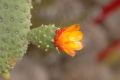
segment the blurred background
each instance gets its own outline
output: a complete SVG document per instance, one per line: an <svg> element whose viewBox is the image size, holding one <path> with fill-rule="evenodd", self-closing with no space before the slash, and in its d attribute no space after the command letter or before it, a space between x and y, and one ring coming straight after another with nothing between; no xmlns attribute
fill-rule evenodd
<svg viewBox="0 0 120 80"><path fill-rule="evenodd" d="M84 41L83 39L84 48L78 52L76 56L74 57L70 57L66 55L62 54L55 53L54 51L50 52L45 52L42 50L31 44L29 46L27 53L23 59L19 62L17 64L13 70L11 72L11 80L120 80L120 0L33 0L32 2L33 8L31 11L32 17L31 21L33 25L32 24L31 29L37 27L38 27L43 24L54 24L57 26L68 26L72 24L80 24L81 26L81 30L84 34Z"/></svg>

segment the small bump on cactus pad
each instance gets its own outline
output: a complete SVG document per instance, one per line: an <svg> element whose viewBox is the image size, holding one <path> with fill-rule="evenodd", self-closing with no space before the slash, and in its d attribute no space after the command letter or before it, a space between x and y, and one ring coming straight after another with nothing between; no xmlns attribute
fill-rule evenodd
<svg viewBox="0 0 120 80"><path fill-rule="evenodd" d="M31 23L30 22L31 14L30 16L30 11L31 5L30 0L0 0L0 74L3 75L4 73L5 72L10 70L15 65L16 61L20 59L24 54L25 53L27 48L28 42L26 36L27 38L27 33L29 32Z"/></svg>

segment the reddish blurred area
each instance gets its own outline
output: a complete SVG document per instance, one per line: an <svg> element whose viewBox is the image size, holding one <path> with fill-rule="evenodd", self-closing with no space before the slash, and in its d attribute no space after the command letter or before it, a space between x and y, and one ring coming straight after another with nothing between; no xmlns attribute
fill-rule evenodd
<svg viewBox="0 0 120 80"><path fill-rule="evenodd" d="M110 55L114 54L113 51L115 51L120 48L120 40L116 40L116 41L111 42L111 44L105 49L99 53L97 57L97 61L99 62L105 59Z"/></svg>
<svg viewBox="0 0 120 80"><path fill-rule="evenodd" d="M113 1L108 4L107 4L102 7L102 11L101 11L100 15L97 15L99 16L95 18L95 22L99 24L106 18L108 18L106 17L117 9L120 8L120 0L113 0Z"/></svg>

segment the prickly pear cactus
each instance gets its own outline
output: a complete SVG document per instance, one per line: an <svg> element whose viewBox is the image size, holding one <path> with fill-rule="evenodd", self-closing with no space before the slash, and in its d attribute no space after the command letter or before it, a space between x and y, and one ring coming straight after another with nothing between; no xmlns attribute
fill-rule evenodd
<svg viewBox="0 0 120 80"><path fill-rule="evenodd" d="M33 29L29 32L28 37L29 42L30 42L35 45L39 48L43 49L45 51L49 51L54 49L55 51L55 48L52 42L53 38L55 34L55 30L58 28L54 26L56 25L41 25L40 27Z"/></svg>
<svg viewBox="0 0 120 80"><path fill-rule="evenodd" d="M30 20L31 16L30 12L31 6L32 8L31 1L29 0L0 0L0 74L3 78L5 80L9 80L9 71L15 66L16 62L22 58L27 49L28 43L30 42L36 45L40 48L44 49L46 51L53 49L55 50L56 48L53 43L56 43L51 41L54 40L52 39L59 38L59 36L55 37L56 33L56 30L59 30L58 28L53 25L43 25L37 28L30 30L31 23ZM72 49L72 52L74 52L73 50L75 49L82 48L78 45L80 44L74 44L76 43L70 40L74 38L76 39L73 41L77 41L78 43L78 39L81 35L82 36L78 31L79 27L78 25L73 25L69 27L71 28L61 29L60 29L60 33L61 31L63 32L59 35L66 32L64 30L68 31L70 30L69 34L72 30L71 30L72 28L75 33L69 35L70 37L71 38L66 40L69 42L71 42L72 46L72 48L70 46L70 50ZM80 34L78 35L76 36L76 32L77 32ZM64 43L63 41L64 45L67 45ZM62 41L58 42L60 43ZM69 47L68 44L67 47ZM57 35L59 34L58 32ZM75 36L72 35L74 34ZM63 47L62 48L64 51ZM65 38L64 36L63 38ZM59 39L61 40L63 39ZM76 47L77 45L77 48Z"/></svg>
<svg viewBox="0 0 120 80"><path fill-rule="evenodd" d="M30 30L30 24L31 26L30 19L31 16L30 13L31 4L30 0L0 0L0 73L6 80L9 76L9 74L8 73L11 68L13 68L17 60L18 60L23 56L26 51L28 43L27 38L26 39L27 35L27 34Z"/></svg>

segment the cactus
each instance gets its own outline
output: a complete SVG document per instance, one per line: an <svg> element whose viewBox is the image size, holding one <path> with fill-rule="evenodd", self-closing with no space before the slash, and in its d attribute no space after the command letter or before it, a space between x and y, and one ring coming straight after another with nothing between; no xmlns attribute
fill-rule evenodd
<svg viewBox="0 0 120 80"><path fill-rule="evenodd" d="M55 49L54 44L53 46L52 42L55 32L55 30L58 28L54 26L56 25L41 25L40 27L33 29L29 32L28 37L29 42L30 42L35 45L39 48L45 49L43 50L45 51L49 51Z"/></svg>
<svg viewBox="0 0 120 80"><path fill-rule="evenodd" d="M53 40L55 35L55 31L59 29L53 25L43 25L37 28L30 30L31 23L30 21L31 17L30 10L32 8L31 1L29 0L0 0L0 74L3 78L5 80L9 80L10 75L9 72L15 66L16 62L20 60L24 55L26 52L28 45L30 42L36 45L40 48L44 49L46 51L53 49L56 49L55 45L51 44L53 43L52 40ZM62 29L58 31L62 31L60 35L62 35L63 31L65 30L69 31L68 30L72 31L70 29L73 28L74 30L79 29L77 25L73 25L75 26L71 26L71 28L66 29ZM75 48L74 45L78 47L76 44L72 43L73 46L70 47ZM81 36L77 34L75 34L74 33L75 37ZM74 38L74 36L72 34L68 36L72 36L70 38ZM67 45L67 43L63 44L66 45ZM59 38L59 36L56 36L57 37ZM68 40L69 41L71 39L68 39ZM58 35L60 33L56 34ZM65 33L66 35L66 32ZM63 49L64 51L64 48Z"/></svg>
<svg viewBox="0 0 120 80"><path fill-rule="evenodd" d="M30 21L31 16L30 11L30 10L32 6L30 0L0 0L0 74L5 80L9 79L9 72L15 65L17 61L19 61L26 52L28 44L29 43L28 40L29 39L31 40L33 44L38 45L36 46L40 47L40 41L42 41L42 44L43 48L46 46L45 50L47 51L51 44L51 39L54 34L52 30L54 30L56 29L55 26L51 25L39 27L38 29L34 29L30 31L31 22ZM52 36L47 37L47 35L45 35L45 31L49 32L50 29L51 31L50 35ZM44 38L39 38L36 39L37 36L43 37ZM45 28L43 30L43 27L47 27ZM36 35L34 38L34 34ZM42 32L39 31L41 30ZM27 34L30 33L29 35ZM28 35L29 37L26 36ZM38 39L38 42L37 40Z"/></svg>
<svg viewBox="0 0 120 80"><path fill-rule="evenodd" d="M31 15L30 14L30 8L32 7L30 2L27 0L0 0L0 74L6 79L7 76L8 78L9 73L8 73L11 68L13 68L17 60L18 60L23 56L27 49L28 42L26 37L28 32L30 31L30 24L31 26L30 19Z"/></svg>

